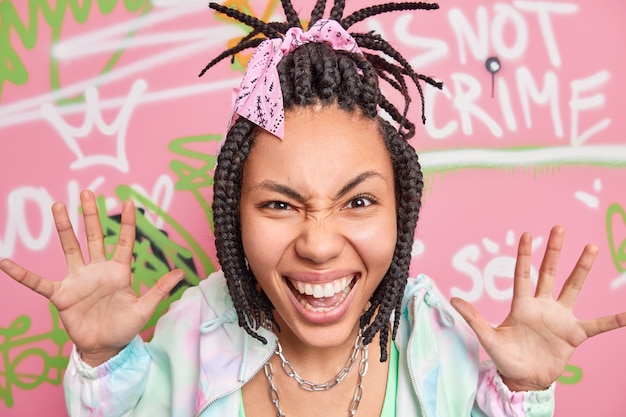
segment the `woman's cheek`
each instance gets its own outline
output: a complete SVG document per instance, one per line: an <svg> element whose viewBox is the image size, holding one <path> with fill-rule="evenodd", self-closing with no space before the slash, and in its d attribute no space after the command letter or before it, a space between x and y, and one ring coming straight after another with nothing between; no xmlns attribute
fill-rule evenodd
<svg viewBox="0 0 626 417"><path fill-rule="evenodd" d="M264 220L266 221L248 222L242 222L242 242L247 259L249 263L253 263L257 268L252 269L275 267L289 245L290 236L288 228L281 226L280 222Z"/></svg>
<svg viewBox="0 0 626 417"><path fill-rule="evenodd" d="M366 263L374 262L379 263L390 264L395 249L397 237L396 225L395 221L387 221L385 222L367 222L351 227L349 234L351 236L350 240Z"/></svg>

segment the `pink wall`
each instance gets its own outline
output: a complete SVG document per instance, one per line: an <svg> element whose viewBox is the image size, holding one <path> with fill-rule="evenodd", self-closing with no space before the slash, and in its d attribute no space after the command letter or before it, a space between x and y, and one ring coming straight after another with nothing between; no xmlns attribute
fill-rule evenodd
<svg viewBox="0 0 626 417"><path fill-rule="evenodd" d="M537 270L550 226L559 222L568 229L561 281L587 241L598 243L602 252L575 310L581 318L592 318L626 309L621 297L626 296L626 118L622 114L626 104L625 7L621 1L530 1L444 0L438 12L376 17L354 29L382 31L419 70L445 81L445 92L426 88L428 125L419 128L415 143L427 172L427 192L416 239L413 269L433 276L447 296L460 295L473 302L496 324L507 312L516 241L525 229L534 233L537 253L534 266ZM78 220L78 190L91 187L102 198L110 219L106 226L115 240L115 221L123 200L132 197L145 209L137 255L138 291L152 284L164 269L185 264L191 285L215 269L216 262L207 208L210 200L212 156L229 114L230 91L241 75L241 69L223 62L201 79L195 76L207 62L244 33L241 27L216 19L203 0L164 0L125 2L66 1L42 2L19 0L0 4L0 257L10 257L51 278L62 278L65 268L49 210L52 201L65 201ZM60 379L70 346L46 300L31 293L5 277L0 277L0 416L65 415ZM626 330L594 339L577 351L557 388L557 417L595 415L600 406L603 416L622 416L626 401L618 378L626 373L626 361L620 359L626 336ZM234 1L257 15L281 13L278 1ZM489 56L499 57L502 67L493 82L484 64ZM347 13L372 2L348 2ZM300 7L309 13L311 0ZM420 115L416 95L415 120Z"/></svg>

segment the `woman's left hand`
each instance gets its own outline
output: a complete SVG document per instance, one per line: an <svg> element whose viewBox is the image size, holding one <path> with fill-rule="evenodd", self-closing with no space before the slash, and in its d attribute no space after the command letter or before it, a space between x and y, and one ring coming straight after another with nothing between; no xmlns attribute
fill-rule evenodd
<svg viewBox="0 0 626 417"><path fill-rule="evenodd" d="M573 306L598 253L598 247L590 244L585 247L573 270L564 284L558 297L554 299L553 290L557 267L564 236L564 228L556 225L551 231L539 272L537 287L533 296L530 272L531 264L532 238L527 232L520 237L515 270L513 294L510 313L500 325L494 328L472 305L459 298L452 298L451 303L473 329L484 349L493 361L507 386L513 391L543 390L549 387L561 374L576 348L591 337L626 325L626 312L590 320L580 320L573 314Z"/></svg>

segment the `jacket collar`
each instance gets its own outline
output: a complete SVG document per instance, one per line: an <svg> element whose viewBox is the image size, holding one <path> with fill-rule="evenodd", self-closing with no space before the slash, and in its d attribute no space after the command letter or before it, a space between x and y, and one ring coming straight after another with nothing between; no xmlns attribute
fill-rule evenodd
<svg viewBox="0 0 626 417"><path fill-rule="evenodd" d="M202 334L200 338L200 387L196 401L197 415L201 414L207 407L220 399L236 391L255 376L274 353L277 339L272 331L262 327L258 329L258 333L267 340L266 344L252 337L239 326L235 307L229 294L223 273L220 271L213 274L212 279L203 280L200 285L202 293L206 301L202 313L203 320L198 330Z"/></svg>

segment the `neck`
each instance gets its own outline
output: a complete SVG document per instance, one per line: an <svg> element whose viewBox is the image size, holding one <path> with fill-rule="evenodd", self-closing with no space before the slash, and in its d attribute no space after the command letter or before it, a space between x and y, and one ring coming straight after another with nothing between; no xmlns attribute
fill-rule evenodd
<svg viewBox="0 0 626 417"><path fill-rule="evenodd" d="M243 393L245 407L259 411L250 417L278 415L309 417L319 415L340 415L347 414L350 407L358 408L358 415L363 417L380 416L386 388L385 382L387 377L389 362L381 363L378 359L380 355L380 342L378 334L366 349L360 348L357 352L351 371L345 373L345 368L349 368L355 342L359 333L357 326L350 332L344 332L340 343L324 345L324 341L332 340L330 333L327 338L318 337L321 343L305 343L285 326L282 332L277 332L288 365L283 363L279 355L272 355L270 361L265 367L265 372L261 372L249 383L244 386ZM297 373L300 379L289 375L291 370ZM318 392L310 392L315 385L320 387ZM355 406L353 401L356 394L360 397ZM333 384L334 380L342 382ZM268 397L268 386L271 390ZM365 388L366 395L362 395Z"/></svg>
<svg viewBox="0 0 626 417"><path fill-rule="evenodd" d="M287 327L281 327L283 331L277 333L284 357L298 374L303 378L316 383L322 383L336 376L339 371L346 366L346 362L352 357L359 335L359 328L355 327L348 337L343 340L338 344L324 346L310 344L303 341L291 332L284 330ZM380 358L379 338L377 334L373 341L368 346L370 358ZM361 354L357 352L357 364ZM280 363L280 359L276 357L277 362Z"/></svg>

